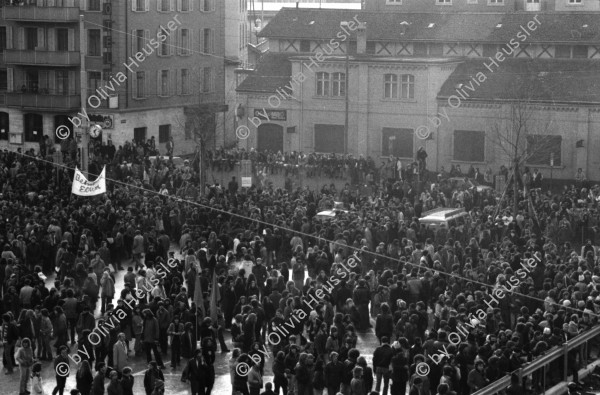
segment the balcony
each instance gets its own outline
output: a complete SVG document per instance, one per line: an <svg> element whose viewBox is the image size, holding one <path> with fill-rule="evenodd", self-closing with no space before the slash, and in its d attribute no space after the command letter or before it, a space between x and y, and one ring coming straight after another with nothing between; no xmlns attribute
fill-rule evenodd
<svg viewBox="0 0 600 395"><path fill-rule="evenodd" d="M80 53L72 51L57 51L9 50L5 50L4 61L8 64L20 64L46 66L76 66L80 65Z"/></svg>
<svg viewBox="0 0 600 395"><path fill-rule="evenodd" d="M5 94L5 105L8 107L16 107L24 109L49 110L66 111L77 110L81 108L80 95L54 95L30 93L10 92Z"/></svg>
<svg viewBox="0 0 600 395"><path fill-rule="evenodd" d="M58 23L62 22L67 23L77 23L79 20L80 9L77 7L54 7L28 6L9 6L3 7L3 15L5 20L21 21L26 22L47 22Z"/></svg>

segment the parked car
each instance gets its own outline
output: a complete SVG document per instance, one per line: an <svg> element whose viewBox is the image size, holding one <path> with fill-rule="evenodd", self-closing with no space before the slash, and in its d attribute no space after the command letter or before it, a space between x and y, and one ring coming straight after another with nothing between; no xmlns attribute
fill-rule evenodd
<svg viewBox="0 0 600 395"><path fill-rule="evenodd" d="M337 216L348 213L349 211L345 209L343 202L334 202L334 206L332 209L319 212L316 214L315 218L320 220L331 219L335 218Z"/></svg>

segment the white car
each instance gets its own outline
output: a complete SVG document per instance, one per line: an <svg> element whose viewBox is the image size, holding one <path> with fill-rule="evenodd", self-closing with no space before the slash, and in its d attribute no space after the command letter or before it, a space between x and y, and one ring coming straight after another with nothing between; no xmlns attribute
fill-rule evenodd
<svg viewBox="0 0 600 395"><path fill-rule="evenodd" d="M320 220L331 219L335 218L337 215L348 213L348 210L345 209L344 206L343 202L334 202L334 208L330 210L321 211L316 214L315 218Z"/></svg>

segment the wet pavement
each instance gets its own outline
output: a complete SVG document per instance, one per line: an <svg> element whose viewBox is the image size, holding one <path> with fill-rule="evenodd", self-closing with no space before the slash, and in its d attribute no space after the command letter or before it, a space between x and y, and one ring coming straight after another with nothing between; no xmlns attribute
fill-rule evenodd
<svg viewBox="0 0 600 395"><path fill-rule="evenodd" d="M216 376L212 394L223 395L230 395L232 391L231 380L228 363L232 353L221 353L219 348L216 354L216 359L214 364ZM162 356L167 367L163 371L165 378L165 393L181 395L191 393L189 384L181 382L181 374L187 361L183 360L180 367L174 369L169 367L170 357ZM131 352L129 356L129 365L135 378L133 394L144 394L143 379L147 366L145 354L137 357ZM379 345L373 329L367 332L358 334L357 347L370 366L374 349ZM4 375L4 369L0 374L0 395L19 395L19 372L18 367L12 375ZM45 394L51 395L56 383L53 362L42 361L42 382ZM69 394L70 390L76 388L75 374L78 366L70 360L70 372L66 383L65 394ZM269 358L266 362L265 367L264 383L272 382L273 376L271 368L272 364L272 354L269 349ZM126 271L115 272L115 286L117 296L123 288L123 277ZM232 349L230 332L225 331L225 340L230 349ZM50 276L46 281L46 285L49 289L54 283L54 276ZM95 316L99 317L101 304L98 302ZM122 264L126 268L130 266L128 260ZM129 347L133 351L134 347L133 340ZM105 388L109 386L108 378L105 382ZM71 354L76 351L75 347L71 347ZM31 391L31 381L28 389Z"/></svg>

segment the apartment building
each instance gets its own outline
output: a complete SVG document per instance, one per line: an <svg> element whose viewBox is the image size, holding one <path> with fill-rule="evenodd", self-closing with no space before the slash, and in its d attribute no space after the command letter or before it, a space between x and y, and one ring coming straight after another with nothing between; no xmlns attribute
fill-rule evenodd
<svg viewBox="0 0 600 395"><path fill-rule="evenodd" d="M594 153L600 149L600 141L596 137L600 127L600 76L595 72L600 64L600 13L544 12L503 12L465 13L302 10L286 7L260 32L269 42L270 52L238 89L245 97L241 104L245 109L245 117L239 121L250 129L250 137L241 144L260 149L347 153L374 157L376 164L392 155L409 162L421 146L427 150L429 168L438 169L456 164L467 169L471 166L497 171L507 160L492 144L493 125L507 121L511 100L517 99L504 91L515 84L517 77L526 78L537 87L530 95L537 106L531 118L550 123L542 132L552 143L552 148L528 162L549 178L551 170L555 178L571 178L578 167L582 167L590 179L600 179L600 161ZM425 128L431 132L426 139L418 138Z"/></svg>
<svg viewBox="0 0 600 395"><path fill-rule="evenodd" d="M81 88L83 83L86 112L90 122L103 126L103 132L98 138L105 142L110 139L117 147L126 141L155 138L162 150L171 135L174 139L176 154L194 152L193 136L186 124L185 108L204 106L210 111L224 111L224 59L225 45L224 4L215 0L22 0L3 6L0 25L0 146L36 147L42 135L60 143L55 131L62 124L70 129L72 138L79 120L87 117L81 115ZM222 118L216 117L215 130L223 127ZM80 51L85 51L82 68Z"/></svg>

